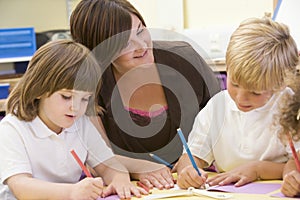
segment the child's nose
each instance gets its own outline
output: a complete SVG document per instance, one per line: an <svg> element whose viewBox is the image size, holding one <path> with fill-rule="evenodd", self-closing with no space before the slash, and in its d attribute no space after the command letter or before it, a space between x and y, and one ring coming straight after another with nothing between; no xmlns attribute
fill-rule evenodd
<svg viewBox="0 0 300 200"><path fill-rule="evenodd" d="M239 90L237 93L236 97L238 101L239 99L240 103L242 101L246 101L248 98L248 92L244 90Z"/></svg>
<svg viewBox="0 0 300 200"><path fill-rule="evenodd" d="M74 111L78 111L80 108L80 102L74 100L72 101L71 110Z"/></svg>

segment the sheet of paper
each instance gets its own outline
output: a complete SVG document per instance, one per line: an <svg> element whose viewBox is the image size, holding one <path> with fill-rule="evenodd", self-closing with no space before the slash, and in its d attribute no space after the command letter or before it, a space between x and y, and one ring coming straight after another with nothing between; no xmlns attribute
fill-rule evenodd
<svg viewBox="0 0 300 200"><path fill-rule="evenodd" d="M218 191L235 193L239 193L256 194L267 194L276 190L280 189L281 185L280 183L260 183L252 182L254 183L250 183L243 186L237 187L232 184L231 185L219 186L212 186L207 189L209 191Z"/></svg>
<svg viewBox="0 0 300 200"><path fill-rule="evenodd" d="M275 197L284 198L290 198L285 196L280 192L278 193L276 193L269 196ZM295 199L300 199L300 197L292 197Z"/></svg>
<svg viewBox="0 0 300 200"><path fill-rule="evenodd" d="M104 198L98 197L97 200L120 200L119 196L117 195L111 195L109 196Z"/></svg>

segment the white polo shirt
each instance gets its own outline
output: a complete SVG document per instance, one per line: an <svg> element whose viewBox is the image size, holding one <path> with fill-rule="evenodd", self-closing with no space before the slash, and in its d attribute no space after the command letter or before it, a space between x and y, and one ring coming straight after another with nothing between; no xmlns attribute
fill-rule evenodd
<svg viewBox="0 0 300 200"><path fill-rule="evenodd" d="M278 106L281 97L285 94L293 94L291 88L287 88L282 91L274 94L265 106L247 112L243 112L238 109L235 103L231 98L227 90L221 92L215 95L201 111L197 115L191 132L188 138L188 145L193 155L205 161L210 165L214 160L218 171L228 171L242 164L252 161L260 160L260 161L287 162L290 151L288 147L281 142L277 135L278 129L274 124L274 114L278 112Z"/></svg>
<svg viewBox="0 0 300 200"><path fill-rule="evenodd" d="M21 121L9 113L0 123L0 171L1 175L0 180L0 199L15 199L8 189L3 183L8 177L21 173L29 173L35 178L51 182L64 183L73 183L78 182L82 170L70 152L73 148L83 163L86 163L93 167L114 156L111 149L107 146L97 130L87 116L83 116L74 123L72 127L65 129L58 135L52 131L37 117L33 121L29 122Z"/></svg>

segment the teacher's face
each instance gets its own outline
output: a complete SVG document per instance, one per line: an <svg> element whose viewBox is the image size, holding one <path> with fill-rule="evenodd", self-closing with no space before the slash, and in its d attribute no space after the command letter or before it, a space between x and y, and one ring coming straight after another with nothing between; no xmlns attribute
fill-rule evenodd
<svg viewBox="0 0 300 200"><path fill-rule="evenodd" d="M145 66L154 62L154 58L152 48L152 43L149 31L146 28L139 19L139 18L134 15L131 15L132 21L132 28L129 40L126 47L122 50L119 56L113 63L115 69L118 73L123 74L132 69L136 67L141 67Z"/></svg>

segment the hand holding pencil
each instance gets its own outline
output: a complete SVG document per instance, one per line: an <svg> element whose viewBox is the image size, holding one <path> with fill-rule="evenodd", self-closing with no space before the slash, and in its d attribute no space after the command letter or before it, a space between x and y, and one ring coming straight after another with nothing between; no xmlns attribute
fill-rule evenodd
<svg viewBox="0 0 300 200"><path fill-rule="evenodd" d="M75 187L71 190L73 194L71 195L75 198L82 199L78 197L88 198L87 197L95 199L102 196L104 184L102 179L101 177L93 178L89 171L88 171L86 167L80 159L79 157L74 150L71 150L71 153L74 158L82 170L88 178L89 179L84 179L74 185Z"/></svg>
<svg viewBox="0 0 300 200"><path fill-rule="evenodd" d="M196 163L190 150L183 134L180 128L179 129L178 127L177 132L183 145L185 149L187 154L182 156L179 161L178 165L184 166L178 174L178 178L177 183L180 187L186 189L189 187L205 187L206 177L207 179L207 175L203 170L203 173L201 173ZM193 165L188 165L186 164L190 162Z"/></svg>
<svg viewBox="0 0 300 200"><path fill-rule="evenodd" d="M300 192L300 164L296 149L295 150L294 144L292 138L290 134L287 134L287 139L292 152L293 159L291 159L287 162L285 167L283 179L283 183L281 188L281 192L286 196L288 197L292 197L299 196Z"/></svg>

